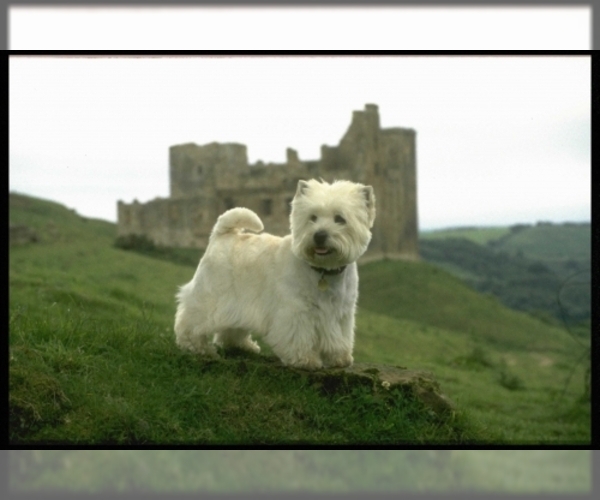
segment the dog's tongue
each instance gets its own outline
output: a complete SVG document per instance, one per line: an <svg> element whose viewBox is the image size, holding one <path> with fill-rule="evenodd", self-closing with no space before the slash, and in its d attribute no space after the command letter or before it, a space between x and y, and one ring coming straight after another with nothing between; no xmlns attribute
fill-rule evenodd
<svg viewBox="0 0 600 500"><path fill-rule="evenodd" d="M318 254L325 254L329 251L328 250L327 248L318 248L316 247L314 251Z"/></svg>

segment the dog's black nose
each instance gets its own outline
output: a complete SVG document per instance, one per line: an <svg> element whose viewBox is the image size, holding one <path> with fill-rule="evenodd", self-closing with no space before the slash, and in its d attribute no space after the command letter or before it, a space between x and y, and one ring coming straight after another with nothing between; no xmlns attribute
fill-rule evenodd
<svg viewBox="0 0 600 500"><path fill-rule="evenodd" d="M314 241L317 246L323 246L325 243L328 236L328 232L324 230L320 230L315 233L313 237Z"/></svg>

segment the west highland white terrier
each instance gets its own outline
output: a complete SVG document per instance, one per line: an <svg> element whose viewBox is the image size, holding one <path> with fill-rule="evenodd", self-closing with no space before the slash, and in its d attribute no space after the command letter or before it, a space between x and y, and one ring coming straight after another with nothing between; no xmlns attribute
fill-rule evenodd
<svg viewBox="0 0 600 500"><path fill-rule="evenodd" d="M265 228L258 216L247 208L233 208L222 214L213 228L206 251L191 282L180 288L175 323L176 342L179 346L204 355L217 355L215 345L238 347L256 353L261 350L249 332L260 334L285 365L312 370L327 367L342 367L352 365L353 358L355 310L358 294L358 277L356 261L367 249L375 216L375 197L372 187L346 181L325 182L299 180L290 217L291 235L280 237L260 232Z"/></svg>

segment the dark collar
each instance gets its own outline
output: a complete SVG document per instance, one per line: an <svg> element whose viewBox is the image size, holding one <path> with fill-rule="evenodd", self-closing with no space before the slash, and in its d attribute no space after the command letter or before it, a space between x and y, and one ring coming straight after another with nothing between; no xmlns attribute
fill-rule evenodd
<svg viewBox="0 0 600 500"><path fill-rule="evenodd" d="M320 273L322 275L320 276L327 275L336 275L340 274L344 271L347 266L343 266L339 268L333 269L327 269L310 266L312 269Z"/></svg>

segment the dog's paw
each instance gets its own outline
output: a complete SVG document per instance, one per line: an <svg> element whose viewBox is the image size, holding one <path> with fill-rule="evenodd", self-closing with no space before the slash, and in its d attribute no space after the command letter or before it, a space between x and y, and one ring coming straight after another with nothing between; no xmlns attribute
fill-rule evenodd
<svg viewBox="0 0 600 500"><path fill-rule="evenodd" d="M210 344L205 346L201 348L197 349L194 351L197 355L209 358L217 359L221 357L218 351L218 347L214 344Z"/></svg>
<svg viewBox="0 0 600 500"><path fill-rule="evenodd" d="M259 354L261 350L261 349L257 342L248 337L244 342L239 345L240 348L252 353Z"/></svg>
<svg viewBox="0 0 600 500"><path fill-rule="evenodd" d="M313 371L323 368L323 364L321 360L318 356L311 356L309 357L300 359L290 363L285 363L289 366L300 369Z"/></svg>
<svg viewBox="0 0 600 500"><path fill-rule="evenodd" d="M342 368L351 366L353 363L353 357L351 353L339 353L339 354L327 356L326 361L326 366L329 368Z"/></svg>
<svg viewBox="0 0 600 500"><path fill-rule="evenodd" d="M181 349L190 351L194 354L204 356L218 358L219 356L216 346L206 337L193 337L188 335L186 336L177 337L176 343Z"/></svg>

